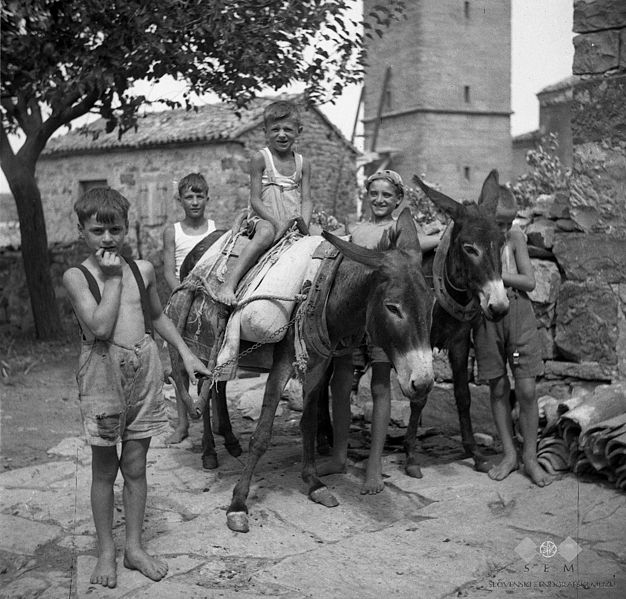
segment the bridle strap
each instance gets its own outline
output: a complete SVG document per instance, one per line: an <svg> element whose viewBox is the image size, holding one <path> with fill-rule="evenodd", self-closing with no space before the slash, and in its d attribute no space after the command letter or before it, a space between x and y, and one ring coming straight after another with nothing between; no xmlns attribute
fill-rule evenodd
<svg viewBox="0 0 626 599"><path fill-rule="evenodd" d="M455 318L461 321L468 322L474 319L480 309L479 303L476 297L472 295L468 303L464 305L457 302L448 292L446 286L446 280L454 288L460 291L464 291L451 284L447 276L446 263L452 235L453 221L448 224L435 253L433 264L433 286L436 298L439 303L446 312Z"/></svg>

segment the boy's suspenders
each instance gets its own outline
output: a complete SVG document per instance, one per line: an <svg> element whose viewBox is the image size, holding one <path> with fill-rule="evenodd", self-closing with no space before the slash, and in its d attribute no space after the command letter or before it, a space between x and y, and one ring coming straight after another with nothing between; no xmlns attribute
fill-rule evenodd
<svg viewBox="0 0 626 599"><path fill-rule="evenodd" d="M129 266L138 286L144 322L145 332L153 337L153 332L152 319L149 308L148 296L146 288L138 267L133 259L123 258ZM94 277L91 273L82 263L77 266L84 275L88 283L89 289L98 304L101 300L101 294L97 283Z"/></svg>

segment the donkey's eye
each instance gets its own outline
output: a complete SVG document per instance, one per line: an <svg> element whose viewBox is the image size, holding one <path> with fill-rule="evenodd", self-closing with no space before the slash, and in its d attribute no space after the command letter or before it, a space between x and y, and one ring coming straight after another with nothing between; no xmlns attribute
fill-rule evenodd
<svg viewBox="0 0 626 599"><path fill-rule="evenodd" d="M478 257L479 253L478 249L472 244L463 244L463 249L468 255Z"/></svg>
<svg viewBox="0 0 626 599"><path fill-rule="evenodd" d="M386 303L385 305L386 309L394 315L394 316L401 317L402 315L400 308L395 304L391 303Z"/></svg>

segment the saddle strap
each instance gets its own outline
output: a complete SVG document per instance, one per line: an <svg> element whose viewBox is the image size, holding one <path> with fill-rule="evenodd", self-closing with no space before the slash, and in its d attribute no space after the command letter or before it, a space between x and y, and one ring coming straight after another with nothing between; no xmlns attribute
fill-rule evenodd
<svg viewBox="0 0 626 599"><path fill-rule="evenodd" d="M447 291L445 282L446 278L446 261L450 245L453 227L453 220L448 225L443 235L435 253L433 264L433 286L436 299L444 310L453 317L460 321L467 322L473 320L479 311L480 307L476 298L472 296L468 303L464 305L457 302Z"/></svg>
<svg viewBox="0 0 626 599"><path fill-rule="evenodd" d="M325 313L327 302L331 287L343 258L337 249L325 240L317 249L314 258L322 256L322 263L317 272L306 299L299 308L303 316L302 321L302 336L307 352L313 352L326 359L338 354L331 344L328 332Z"/></svg>

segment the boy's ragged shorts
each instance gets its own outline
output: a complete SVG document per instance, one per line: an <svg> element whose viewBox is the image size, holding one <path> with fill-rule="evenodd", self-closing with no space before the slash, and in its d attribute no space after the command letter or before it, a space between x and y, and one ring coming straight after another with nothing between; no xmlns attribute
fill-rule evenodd
<svg viewBox="0 0 626 599"><path fill-rule="evenodd" d="M355 348L352 354L352 361L355 366L363 368L368 364L377 363L383 363L392 364L385 351L381 347L373 345L367 337L362 344Z"/></svg>
<svg viewBox="0 0 626 599"><path fill-rule="evenodd" d="M484 317L474 330L474 349L478 370L479 381L488 381L508 374L505 365L509 364L514 378L533 378L542 374L543 366L541 347L537 329L537 323L531 303L525 293L508 289L507 293L510 304L509 312L503 319L497 322L486 321ZM516 361L513 355L516 350L520 354Z"/></svg>
<svg viewBox="0 0 626 599"><path fill-rule="evenodd" d="M162 390L163 384L163 370L157 346L153 338L147 335L131 349L100 340L90 343L84 343L81 351L77 376L81 414L85 433L89 444L100 446L113 446L124 441L148 438L167 432L169 428Z"/></svg>

